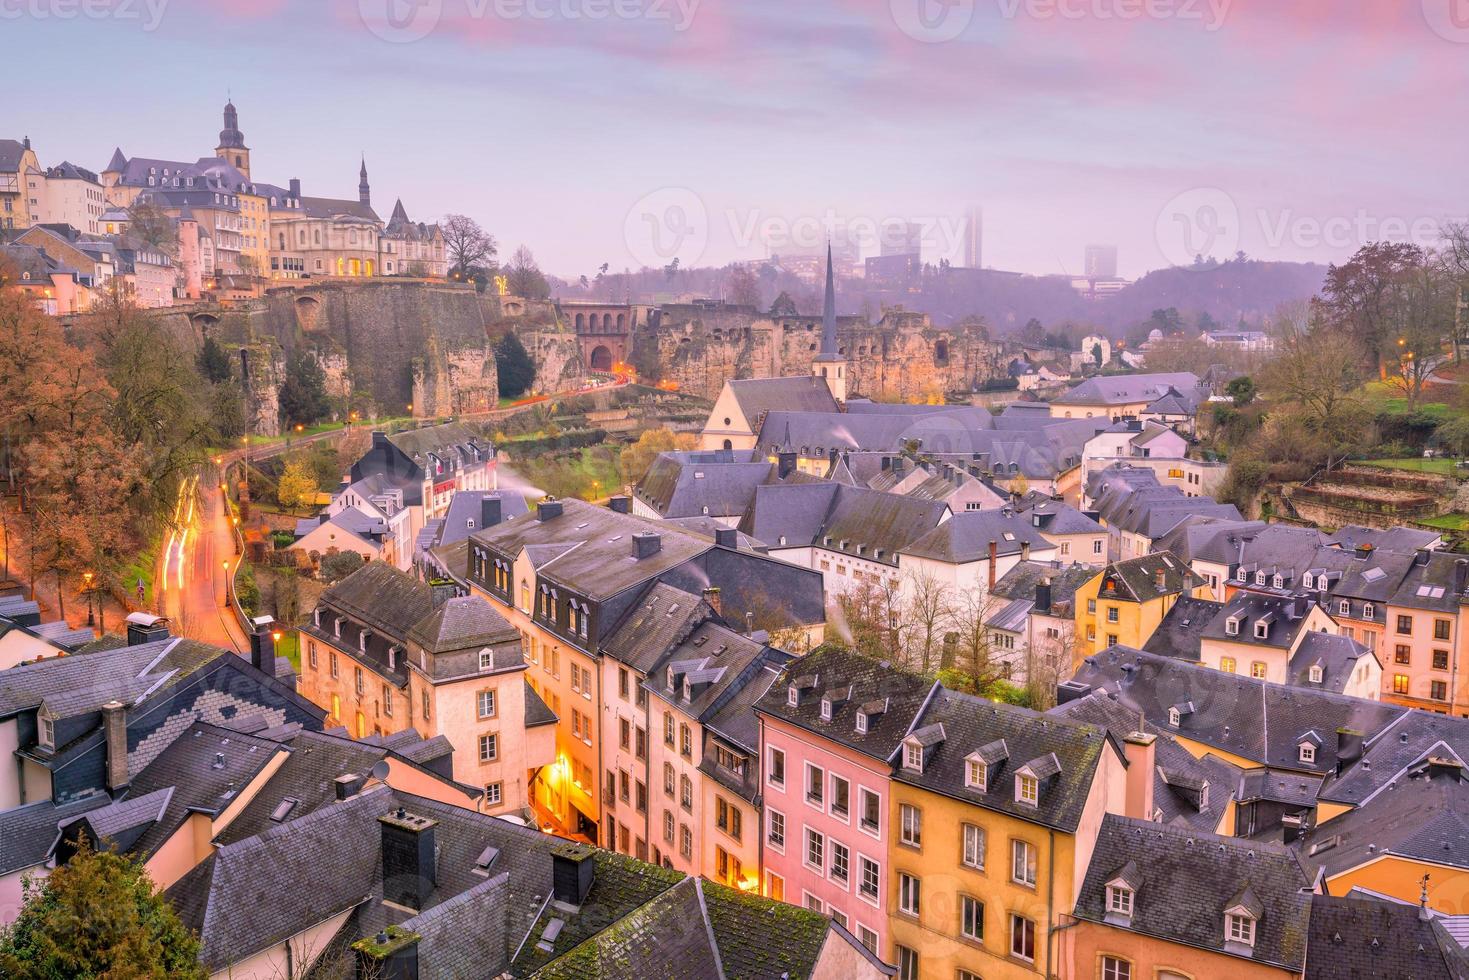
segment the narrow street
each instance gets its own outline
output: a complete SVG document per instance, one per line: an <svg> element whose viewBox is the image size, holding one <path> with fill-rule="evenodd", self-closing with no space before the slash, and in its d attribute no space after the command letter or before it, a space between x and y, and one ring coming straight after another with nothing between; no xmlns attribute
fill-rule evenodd
<svg viewBox="0 0 1469 980"><path fill-rule="evenodd" d="M162 614L174 621L174 632L248 654L248 641L226 601L226 583L239 562L228 510L214 470L207 467L202 476L189 479L181 488L176 510L177 529L166 541L155 580Z"/></svg>

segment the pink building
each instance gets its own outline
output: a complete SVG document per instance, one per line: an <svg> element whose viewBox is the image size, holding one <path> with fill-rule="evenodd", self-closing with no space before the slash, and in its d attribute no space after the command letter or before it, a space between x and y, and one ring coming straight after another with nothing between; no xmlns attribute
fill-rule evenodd
<svg viewBox="0 0 1469 980"><path fill-rule="evenodd" d="M755 707L759 720L765 824L763 894L828 914L878 954L888 947L888 905L893 889L886 879L890 832L888 817L892 761L911 725L938 689L938 684L892 670L891 666L846 651L820 650L789 666Z"/></svg>

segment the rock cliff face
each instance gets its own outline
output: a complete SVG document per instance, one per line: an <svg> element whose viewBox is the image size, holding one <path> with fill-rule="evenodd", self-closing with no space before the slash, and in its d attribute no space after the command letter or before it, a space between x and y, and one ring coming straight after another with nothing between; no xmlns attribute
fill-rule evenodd
<svg viewBox="0 0 1469 980"><path fill-rule="evenodd" d="M645 371L656 363L658 379L675 381L682 390L713 400L727 379L809 374L820 344L820 317L769 317L736 307L666 306L648 332L636 338L634 361ZM852 394L888 401L921 401L936 398L947 392L969 392L983 381L1004 375L1003 351L980 325L936 329L924 314L891 309L876 325L861 317L839 317L839 343L848 360Z"/></svg>
<svg viewBox="0 0 1469 980"><path fill-rule="evenodd" d="M311 352L323 367L328 393L365 412L403 412L410 403L416 416L433 416L488 411L498 403L497 371L480 301L471 287L445 283L402 282L388 280L336 281L270 289L264 298L226 308L203 306L153 311L186 349L195 349L210 335L228 348L244 379L256 433L278 433L278 393L288 356L301 349Z"/></svg>

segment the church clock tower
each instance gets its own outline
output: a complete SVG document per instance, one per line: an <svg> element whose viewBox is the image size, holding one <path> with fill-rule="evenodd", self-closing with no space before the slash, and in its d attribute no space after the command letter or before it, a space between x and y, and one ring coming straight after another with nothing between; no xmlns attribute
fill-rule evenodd
<svg viewBox="0 0 1469 980"><path fill-rule="evenodd" d="M236 167L248 180L250 176L250 151L244 141L243 133L239 130L237 111L232 102L228 102L224 108L223 114L224 128L220 133L219 142L215 152L217 157L226 161Z"/></svg>

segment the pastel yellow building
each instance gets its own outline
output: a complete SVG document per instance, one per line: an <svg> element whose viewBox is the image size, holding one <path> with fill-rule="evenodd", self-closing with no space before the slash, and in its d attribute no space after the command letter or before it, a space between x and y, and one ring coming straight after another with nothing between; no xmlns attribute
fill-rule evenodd
<svg viewBox="0 0 1469 980"><path fill-rule="evenodd" d="M1075 608L1078 660L1112 646L1120 645L1142 648L1180 596L1207 597L1207 583L1183 562L1169 552L1164 551L1108 564L1099 574L1079 588L1075 594Z"/></svg>
<svg viewBox="0 0 1469 980"><path fill-rule="evenodd" d="M884 957L899 966L899 976L997 980L1065 975L1059 940L1064 921L1073 908L1091 856L1091 845L1106 814L1127 811L1129 796L1124 757L1104 729L943 690L902 743L893 780L888 817L894 830L888 853L889 920L891 944Z"/></svg>

